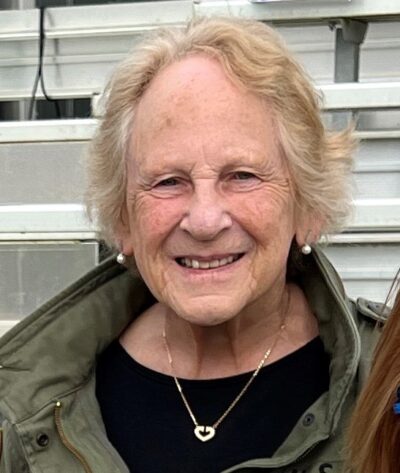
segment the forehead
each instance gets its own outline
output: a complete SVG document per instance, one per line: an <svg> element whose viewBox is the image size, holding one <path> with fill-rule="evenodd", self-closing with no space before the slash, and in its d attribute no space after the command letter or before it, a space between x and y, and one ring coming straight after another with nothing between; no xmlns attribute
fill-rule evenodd
<svg viewBox="0 0 400 473"><path fill-rule="evenodd" d="M174 63L156 75L141 100L137 108L132 136L132 147L135 151L134 155L140 160L149 154L163 154L167 151L175 152L201 145L205 151L223 147L235 149L242 148L244 153L276 148L275 131L273 114L266 101L232 82L227 76L218 60L202 55L195 55Z"/></svg>

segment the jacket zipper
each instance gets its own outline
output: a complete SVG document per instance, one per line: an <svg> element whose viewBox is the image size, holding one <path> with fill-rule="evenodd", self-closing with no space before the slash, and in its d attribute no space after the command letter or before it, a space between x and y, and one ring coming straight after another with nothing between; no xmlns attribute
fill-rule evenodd
<svg viewBox="0 0 400 473"><path fill-rule="evenodd" d="M87 461L84 457L82 453L73 445L71 443L66 436L62 424L61 417L61 413L62 403L57 400L54 411L54 416L56 427L60 437L63 444L81 464L83 466L85 473L93 473L93 472Z"/></svg>

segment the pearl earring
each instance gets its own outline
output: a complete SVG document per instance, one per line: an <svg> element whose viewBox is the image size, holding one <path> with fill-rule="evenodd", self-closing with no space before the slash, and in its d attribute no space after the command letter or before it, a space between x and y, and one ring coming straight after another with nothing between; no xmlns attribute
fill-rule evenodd
<svg viewBox="0 0 400 473"><path fill-rule="evenodd" d="M116 260L117 262L122 265L125 264L126 260L126 256L121 252L117 254Z"/></svg>
<svg viewBox="0 0 400 473"><path fill-rule="evenodd" d="M301 250L302 254L307 255L309 255L312 251L312 249L310 245L306 243L307 244L304 244L301 248Z"/></svg>

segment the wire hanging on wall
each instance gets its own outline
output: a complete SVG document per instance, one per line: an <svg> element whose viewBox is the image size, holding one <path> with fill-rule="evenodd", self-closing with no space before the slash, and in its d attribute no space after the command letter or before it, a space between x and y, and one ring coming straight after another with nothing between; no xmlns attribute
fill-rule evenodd
<svg viewBox="0 0 400 473"><path fill-rule="evenodd" d="M58 101L49 97L46 91L44 82L43 69L43 59L45 43L44 16L45 11L45 7L39 7L39 51L38 66L33 88L31 96L28 116L31 121L34 117L34 112L36 100L36 96L39 83L40 81L41 88L44 96L47 101L53 102L56 110L57 117L61 119L60 107Z"/></svg>

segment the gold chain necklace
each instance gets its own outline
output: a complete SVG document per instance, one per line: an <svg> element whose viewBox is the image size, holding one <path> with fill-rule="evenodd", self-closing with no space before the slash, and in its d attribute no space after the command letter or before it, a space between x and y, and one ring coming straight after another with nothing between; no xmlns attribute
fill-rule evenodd
<svg viewBox="0 0 400 473"><path fill-rule="evenodd" d="M194 424L194 434L200 441L205 442L212 439L215 436L217 428L237 404L248 389L270 356L278 341L280 334L286 328L285 321L283 321L271 346L267 349L257 367L247 382L238 394L225 411L216 421L212 426L202 425L199 424L190 406L179 381L175 374L171 353L166 335L165 326L163 330L163 338L170 366L172 376L174 380L179 393L186 408Z"/></svg>

